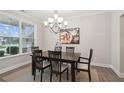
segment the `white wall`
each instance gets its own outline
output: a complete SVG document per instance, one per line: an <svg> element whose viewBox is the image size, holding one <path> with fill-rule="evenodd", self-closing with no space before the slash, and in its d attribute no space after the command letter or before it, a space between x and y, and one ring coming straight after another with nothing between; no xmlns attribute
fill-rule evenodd
<svg viewBox="0 0 124 93"><path fill-rule="evenodd" d="M111 55L110 53L111 57L111 64L112 68L120 77L124 77L124 74L121 72L120 67L120 17L124 12L124 11L113 11L111 14Z"/></svg>
<svg viewBox="0 0 124 93"><path fill-rule="evenodd" d="M120 36L119 38L120 33L119 35L120 27L119 28L120 23L119 20L120 22L119 17L120 17L118 13L118 11L116 11L112 13L111 20L111 63L112 65L115 70L119 71L120 63L119 58L120 52L119 48L120 42L119 44Z"/></svg>
<svg viewBox="0 0 124 93"><path fill-rule="evenodd" d="M37 39L37 47L38 45L41 50L43 46L43 25L40 25L43 23L38 23L37 26L37 35L36 33L37 37L36 35Z"/></svg>
<svg viewBox="0 0 124 93"><path fill-rule="evenodd" d="M77 52L81 52L83 56L87 56L89 53L89 48L93 48L94 49L93 62L100 64L110 64L110 32L111 34L110 29L110 13L103 13L105 14L100 14L88 16L84 16L76 17L69 19L67 19L68 23L69 23L69 27L80 27L80 44L74 45L66 45L68 44L62 45L63 47L63 51L65 51L65 46L75 46ZM54 48L57 36L53 33L49 31L45 30L43 32L44 36L43 37L43 41L44 39L43 46L44 44L43 49L47 50L49 49L53 50Z"/></svg>
<svg viewBox="0 0 124 93"><path fill-rule="evenodd" d="M7 58L0 58L0 73L2 73L10 70L23 65L26 64L31 63L31 60L30 53L26 53L28 54L18 54L20 55L11 56ZM2 14L6 16L11 17L16 20L17 20L30 23L33 24L34 24L38 27L35 28L37 28L37 32L35 34L36 45L40 47L41 50L42 46L42 30L41 30L42 28L41 23L37 20L29 16L22 14L19 13L14 11L9 11L10 10L6 11L0 11L0 14Z"/></svg>
<svg viewBox="0 0 124 93"><path fill-rule="evenodd" d="M121 16L120 19L120 72L124 73L124 16Z"/></svg>

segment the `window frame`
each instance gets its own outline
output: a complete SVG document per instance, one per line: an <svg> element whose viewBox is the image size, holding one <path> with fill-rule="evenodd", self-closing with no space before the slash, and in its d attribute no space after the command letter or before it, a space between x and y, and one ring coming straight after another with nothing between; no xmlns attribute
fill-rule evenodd
<svg viewBox="0 0 124 93"><path fill-rule="evenodd" d="M24 23L29 24L34 26L34 39L33 37L34 41L34 46L37 46L37 24L34 22L24 19L18 18L20 17L9 15L11 14L2 13L0 12L1 17L2 16L5 16L7 18L14 19L12 20L18 21L19 25L19 49L19 53L18 54L6 56L0 57L0 59L8 58L17 56L21 55L25 54L23 55L28 54L32 52L27 52L23 53L22 48L22 37L23 39L22 34L21 35L20 33L22 33L22 29L21 26L22 28L22 23Z"/></svg>

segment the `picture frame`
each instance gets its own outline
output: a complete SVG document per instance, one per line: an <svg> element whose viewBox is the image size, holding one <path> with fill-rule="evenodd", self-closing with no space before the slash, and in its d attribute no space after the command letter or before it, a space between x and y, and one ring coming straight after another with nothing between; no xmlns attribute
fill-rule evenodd
<svg viewBox="0 0 124 93"><path fill-rule="evenodd" d="M81 28L77 27L75 28L71 28L61 29L59 35L59 42L62 44L79 44L80 42L80 31L79 33L80 29Z"/></svg>

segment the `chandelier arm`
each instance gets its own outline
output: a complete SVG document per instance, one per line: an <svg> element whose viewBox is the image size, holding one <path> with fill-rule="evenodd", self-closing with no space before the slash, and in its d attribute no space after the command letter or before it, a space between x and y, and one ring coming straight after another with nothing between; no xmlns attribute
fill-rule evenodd
<svg viewBox="0 0 124 93"><path fill-rule="evenodd" d="M54 22L53 27L50 27L49 25L49 27L55 34L59 33L59 32L61 28L60 29L58 22L56 25ZM58 26L56 27L58 27L58 31L56 31L52 28L54 27Z"/></svg>
<svg viewBox="0 0 124 93"><path fill-rule="evenodd" d="M59 27L59 23L57 23L59 31L61 28Z"/></svg>
<svg viewBox="0 0 124 93"><path fill-rule="evenodd" d="M56 34L58 33L54 31L52 27L50 27L51 30Z"/></svg>

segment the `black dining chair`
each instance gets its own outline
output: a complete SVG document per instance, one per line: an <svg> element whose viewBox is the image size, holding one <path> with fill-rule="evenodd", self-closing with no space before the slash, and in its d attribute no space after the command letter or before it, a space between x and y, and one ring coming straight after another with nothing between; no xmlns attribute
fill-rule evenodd
<svg viewBox="0 0 124 93"><path fill-rule="evenodd" d="M32 55L33 55L34 49L35 50L39 50L39 47L37 46L33 46L32 45L31 50ZM33 64L34 66L33 62L34 64L33 60L34 62L33 56L32 57L32 68L33 70ZM34 70L32 73L33 76L34 72ZM39 71L40 73L40 70Z"/></svg>
<svg viewBox="0 0 124 93"><path fill-rule="evenodd" d="M61 51L48 51L49 60L51 65L51 72L50 77L50 81L52 81L52 75L53 73L59 75L59 81L61 81L61 76L63 72L67 71L67 81L68 79L68 65L62 64L61 59Z"/></svg>
<svg viewBox="0 0 124 93"><path fill-rule="evenodd" d="M75 47L66 47L66 52L69 53L74 53L75 51Z"/></svg>
<svg viewBox="0 0 124 93"><path fill-rule="evenodd" d="M88 72L89 80L91 83L91 79L90 66L93 53L93 49L90 49L90 53L88 58L84 57L79 57L78 62L76 64L76 69L79 73L79 71L83 71Z"/></svg>
<svg viewBox="0 0 124 93"><path fill-rule="evenodd" d="M41 72L41 80L40 80L42 83L42 75L45 69L48 69L46 68L50 67L50 63L45 61L42 57L42 50L34 50L33 54L34 62L34 81L35 79L36 73L36 69L40 70Z"/></svg>
<svg viewBox="0 0 124 93"><path fill-rule="evenodd" d="M54 51L62 51L62 46L56 46L54 49Z"/></svg>
<svg viewBox="0 0 124 93"><path fill-rule="evenodd" d="M31 46L31 50L32 54L35 50L39 50L39 47L37 46L33 46L32 48Z"/></svg>
<svg viewBox="0 0 124 93"><path fill-rule="evenodd" d="M75 47L72 47L66 46L66 53L74 53L75 51ZM63 64L67 64L70 68L70 64L66 63Z"/></svg>

